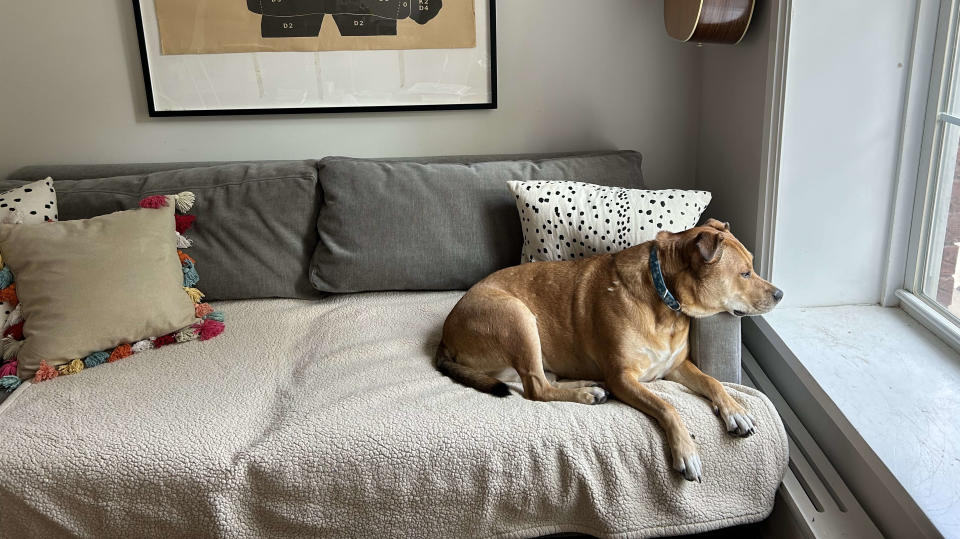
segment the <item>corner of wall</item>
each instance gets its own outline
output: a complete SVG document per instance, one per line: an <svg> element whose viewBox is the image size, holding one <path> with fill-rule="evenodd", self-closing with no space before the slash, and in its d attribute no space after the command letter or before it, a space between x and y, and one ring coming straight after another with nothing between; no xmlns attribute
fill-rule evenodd
<svg viewBox="0 0 960 539"><path fill-rule="evenodd" d="M755 250L759 247L757 224L760 217L760 198L766 178L764 173L766 120L769 104L768 64L771 47L776 38L775 24L782 0L757 3L751 25L745 38L737 45L704 45L700 59L701 81L700 124L697 148L697 171L695 181L696 188L711 191L714 196L710 209L712 216L730 222L735 234L749 248Z"/></svg>

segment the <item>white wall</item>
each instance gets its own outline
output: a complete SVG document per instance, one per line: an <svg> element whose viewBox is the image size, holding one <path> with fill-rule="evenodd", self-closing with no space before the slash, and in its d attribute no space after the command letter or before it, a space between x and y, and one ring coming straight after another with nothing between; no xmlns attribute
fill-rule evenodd
<svg viewBox="0 0 960 539"><path fill-rule="evenodd" d="M784 306L807 306L876 303L879 299L899 148L908 56L915 20L916 0L807 0L794 2L789 47L772 278L785 292Z"/></svg>
<svg viewBox="0 0 960 539"><path fill-rule="evenodd" d="M334 154L382 156L545 151L609 148L638 149L645 155L644 167L650 186L691 186L694 182L699 101L699 64L696 48L667 39L662 23L662 2L651 0L604 0L587 10L581 0L500 0L498 30L500 110L473 111L168 119L151 119L147 115L131 0L68 1L58 0L4 2L0 28L0 177L25 164L307 158Z"/></svg>

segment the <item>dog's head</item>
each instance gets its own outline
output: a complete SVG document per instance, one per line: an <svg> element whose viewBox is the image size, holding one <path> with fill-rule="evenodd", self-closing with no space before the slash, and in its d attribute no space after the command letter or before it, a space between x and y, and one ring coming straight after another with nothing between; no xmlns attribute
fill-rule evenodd
<svg viewBox="0 0 960 539"><path fill-rule="evenodd" d="M705 225L675 234L661 232L656 239L675 244L674 252L684 259L686 269L676 277L676 292L686 314L696 317L708 316L725 311L738 316L747 316L763 314L773 309L783 297L783 292L772 284L758 276L753 270L753 256L730 232L729 224L710 218Z"/></svg>

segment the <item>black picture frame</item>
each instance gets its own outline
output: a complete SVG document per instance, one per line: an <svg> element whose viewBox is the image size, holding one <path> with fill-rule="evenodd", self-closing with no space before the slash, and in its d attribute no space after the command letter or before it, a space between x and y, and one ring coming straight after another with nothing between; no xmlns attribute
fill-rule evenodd
<svg viewBox="0 0 960 539"><path fill-rule="evenodd" d="M141 0L132 0L133 4L142 71L148 108L149 117L172 117L273 115L278 114L305 114L394 112L460 110L481 110L498 109L498 95L496 29L496 0L489 0L489 17L490 101L482 103L407 105L306 107L251 108L225 109L157 110L155 102L141 6Z"/></svg>

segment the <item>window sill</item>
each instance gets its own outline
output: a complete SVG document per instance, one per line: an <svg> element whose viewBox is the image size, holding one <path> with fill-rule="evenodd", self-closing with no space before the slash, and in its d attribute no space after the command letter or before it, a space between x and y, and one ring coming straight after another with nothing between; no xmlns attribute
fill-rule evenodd
<svg viewBox="0 0 960 539"><path fill-rule="evenodd" d="M875 306L840 306L836 307L778 309L763 317L827 397L940 533L947 537L960 536L960 499L955 488L960 482L960 421L960 355L901 309Z"/></svg>
<svg viewBox="0 0 960 539"><path fill-rule="evenodd" d="M956 351L960 353L960 333L953 322L914 294L900 288L895 294L900 301L900 307L908 314L951 347Z"/></svg>

